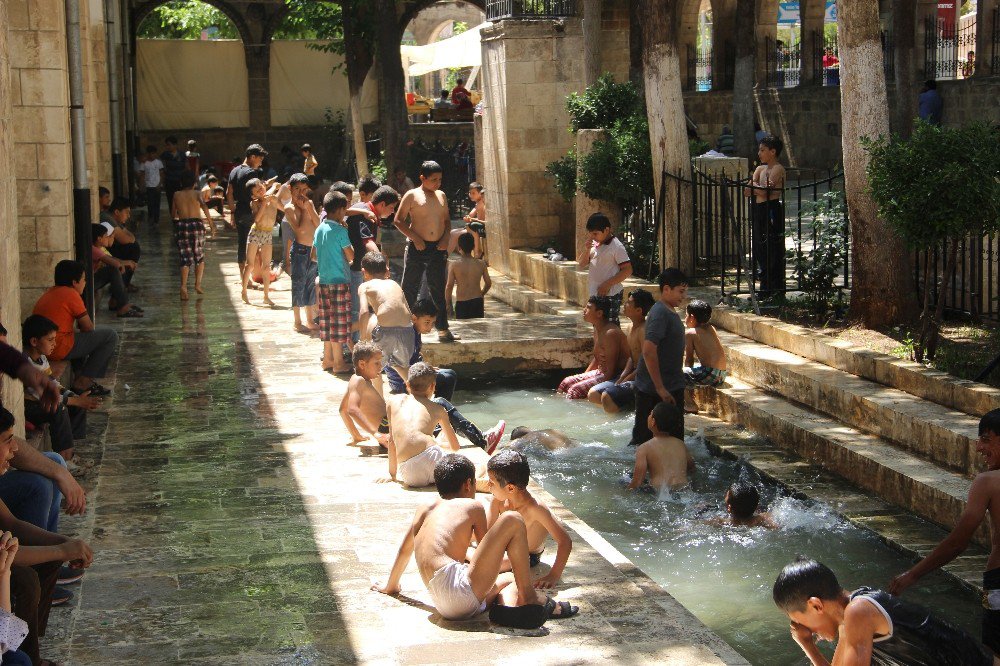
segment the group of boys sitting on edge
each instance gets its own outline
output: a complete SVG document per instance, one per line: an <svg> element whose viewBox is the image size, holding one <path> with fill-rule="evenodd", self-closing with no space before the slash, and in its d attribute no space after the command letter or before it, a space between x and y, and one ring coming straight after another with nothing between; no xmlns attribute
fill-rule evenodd
<svg viewBox="0 0 1000 666"><path fill-rule="evenodd" d="M68 603L74 595L65 586L79 581L94 558L90 547L82 540L58 535L60 509L77 516L86 510L86 494L71 472L76 470L75 442L86 437L86 413L102 406L102 399L111 392L94 380L103 378L118 341L115 330L95 328L80 296L86 281L83 264L63 260L55 268L55 284L36 303L33 314L26 318L21 327L23 352L7 344L7 330L0 324L0 370L25 384L24 414L15 415L0 405L0 648L3 664L32 665L52 663L40 657L39 638L45 634L51 607ZM13 434L19 420L29 432L48 427L53 451L44 453ZM73 371L69 389L58 383L69 363Z"/></svg>

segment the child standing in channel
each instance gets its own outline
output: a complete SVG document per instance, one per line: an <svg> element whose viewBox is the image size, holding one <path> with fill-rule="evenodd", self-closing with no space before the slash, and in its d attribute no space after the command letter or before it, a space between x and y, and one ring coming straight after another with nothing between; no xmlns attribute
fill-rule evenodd
<svg viewBox="0 0 1000 666"><path fill-rule="evenodd" d="M351 325L350 316L350 281L349 266L353 259L353 250L346 227L343 222L348 204L346 197L341 192L327 192L323 202L326 218L317 228L313 242L312 257L318 264L317 295L320 336L324 343L324 351L322 363L323 370L335 374L345 374L349 372L349 366L344 360L341 348L345 344L353 350L350 332Z"/></svg>
<svg viewBox="0 0 1000 666"><path fill-rule="evenodd" d="M242 278L242 301L249 304L247 293L248 284L252 278L254 266L258 263L262 266L263 302L270 307L274 305L269 296L273 242L272 234L279 206L278 192L281 184L273 183L269 190L259 178L252 178L247 183L247 188L251 193L251 208L253 215L253 225L247 238L247 257Z"/></svg>
<svg viewBox="0 0 1000 666"><path fill-rule="evenodd" d="M694 461L683 440L670 434L683 429L683 416L678 406L662 402L655 406L648 416L647 425L653 436L637 448L634 468L631 480L627 487L631 489L641 488L646 482L647 473L649 478L649 486L658 492L684 489L688 484L687 473L694 471Z"/></svg>
<svg viewBox="0 0 1000 666"><path fill-rule="evenodd" d="M712 314L712 307L704 301L696 299L688 303L687 310L685 340L685 379L689 387L702 386L718 387L723 384L727 376L727 365L725 353L715 328L710 322ZM695 366L695 357L697 357L699 364Z"/></svg>
<svg viewBox="0 0 1000 666"><path fill-rule="evenodd" d="M454 309L456 319L485 318L484 297L492 285L487 266L483 260L474 257L475 243L473 233L465 232L458 237L459 260L450 262L448 269L448 275L445 293L447 305L451 308L453 292L457 291Z"/></svg>
<svg viewBox="0 0 1000 666"><path fill-rule="evenodd" d="M577 258L578 264L581 268L588 268L588 287L589 295L607 297L611 300L611 310L609 318L615 325L620 325L619 314L622 305L623 281L632 275L632 265L626 249L619 239L613 234L609 218L602 213L594 213L588 219L586 226L590 241Z"/></svg>

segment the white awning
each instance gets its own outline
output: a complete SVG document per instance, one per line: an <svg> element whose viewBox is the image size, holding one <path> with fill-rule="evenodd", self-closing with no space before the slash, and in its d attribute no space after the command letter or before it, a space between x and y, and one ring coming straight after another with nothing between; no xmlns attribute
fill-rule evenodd
<svg viewBox="0 0 1000 666"><path fill-rule="evenodd" d="M400 49L405 69L409 76L420 76L427 73L449 68L476 67L481 65L480 29L492 25L488 21L456 36L423 46L401 46Z"/></svg>

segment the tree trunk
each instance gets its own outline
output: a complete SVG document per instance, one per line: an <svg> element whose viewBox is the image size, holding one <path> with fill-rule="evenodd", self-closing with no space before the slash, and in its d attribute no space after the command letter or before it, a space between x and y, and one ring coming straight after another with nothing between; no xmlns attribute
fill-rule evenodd
<svg viewBox="0 0 1000 666"><path fill-rule="evenodd" d="M754 127L754 83L756 44L756 0L737 0L735 21L736 47L733 88L733 127L736 155L748 157L749 164L753 164L757 151Z"/></svg>
<svg viewBox="0 0 1000 666"><path fill-rule="evenodd" d="M893 131L907 139L912 132L913 119L916 114L917 91L916 86L916 50L915 46L916 18L916 3L911 0L893 0L892 9L892 38L894 42L894 62L895 96L893 108Z"/></svg>
<svg viewBox="0 0 1000 666"><path fill-rule="evenodd" d="M675 3L661 0L640 0L639 7L642 16L643 72L654 181L658 210L663 211L664 227L661 231L660 254L662 266L676 267L689 274L693 271L692 244L692 203L690 186L669 177L664 185L663 170L690 181L690 157L686 129L680 72L681 59L678 47Z"/></svg>
<svg viewBox="0 0 1000 666"><path fill-rule="evenodd" d="M630 59L629 78L637 87L642 95L643 91L643 58L642 31L641 0L629 0L629 55Z"/></svg>
<svg viewBox="0 0 1000 666"><path fill-rule="evenodd" d="M927 342L926 355L929 360L934 361L940 337L940 328L943 316L946 293L950 286L957 268L957 261L958 241L953 239L948 242L948 247L942 284L938 294L933 320L930 327L930 334Z"/></svg>
<svg viewBox="0 0 1000 666"><path fill-rule="evenodd" d="M401 31L394 0L375 0L377 28L376 38L377 48L377 61L379 68L379 94L381 137L387 172L390 176L397 168L405 169L407 160L408 121L405 97L405 81L400 52Z"/></svg>
<svg viewBox="0 0 1000 666"><path fill-rule="evenodd" d="M357 2L344 2L342 24L344 39L345 64L349 87L351 132L353 140L357 173L360 179L369 174L369 168L361 104L361 94L364 83L373 63L373 58L370 45L361 33L360 14L363 10Z"/></svg>
<svg viewBox="0 0 1000 666"><path fill-rule="evenodd" d="M887 135L889 131L888 106L879 28L878 6L870 0L841 0L838 4L838 40L840 48L842 143L845 185L851 227L853 272L850 312L867 327L895 326L911 319L916 307L910 276L909 261L902 240L886 222L878 217L875 203L869 192L866 171L870 158L860 144L860 138Z"/></svg>

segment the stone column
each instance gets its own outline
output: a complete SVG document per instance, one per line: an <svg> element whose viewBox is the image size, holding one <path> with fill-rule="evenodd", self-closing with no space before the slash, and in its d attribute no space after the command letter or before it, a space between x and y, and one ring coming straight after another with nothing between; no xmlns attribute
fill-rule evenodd
<svg viewBox="0 0 1000 666"><path fill-rule="evenodd" d="M18 242L21 250L20 273L20 301L23 315L28 313L41 293L52 284L54 266L59 260L71 258L73 250L72 179L72 144L68 107L69 91L64 0L33 0L29 2L6 3L9 9L9 58L12 87L11 101L14 121L9 136L13 143L13 154L17 196Z"/></svg>
<svg viewBox="0 0 1000 666"><path fill-rule="evenodd" d="M994 34L994 14L1000 7L998 0L978 0L976 23L977 27L976 44L976 65L974 76L979 77L1000 75L1000 51L993 53L993 39L998 38Z"/></svg>
<svg viewBox="0 0 1000 666"><path fill-rule="evenodd" d="M817 64L816 57L817 52L821 53L824 47L823 36L825 12L825 0L803 0L800 4L801 28L801 84L805 85L822 84L822 72L821 61Z"/></svg>
<svg viewBox="0 0 1000 666"><path fill-rule="evenodd" d="M735 67L735 3L720 3L713 5L712 43L712 90L727 90L732 89L733 83L732 79Z"/></svg>
<svg viewBox="0 0 1000 666"><path fill-rule="evenodd" d="M586 227L586 223L590 215L599 212L605 213L612 222L612 229L616 232L620 229L622 218L622 211L620 206L613 202L603 200L591 199L578 189L575 199L575 217L576 221L575 238L575 251L573 256L566 259L575 259L587 245L589 239ZM579 130L577 134L576 149L579 165L584 157L590 154L595 143L607 139L607 134L606 130ZM577 178L579 183L581 173L578 165Z"/></svg>
<svg viewBox="0 0 1000 666"><path fill-rule="evenodd" d="M758 88L765 87L769 73L768 69L773 69L776 65L776 49L775 45L777 34L777 11L770 11L775 6L767 1L759 4L758 22L756 34L757 44L756 69L755 79Z"/></svg>
<svg viewBox="0 0 1000 666"><path fill-rule="evenodd" d="M595 83L600 74L601 62L601 32L602 0L583 0L583 16L582 27L583 31L584 87L588 87Z"/></svg>
<svg viewBox="0 0 1000 666"><path fill-rule="evenodd" d="M0 281L0 320L8 330L8 342L16 347L21 345L20 327L21 315L18 282L13 277L19 275L19 256L17 202L17 191L14 174L13 116L12 103L15 94L19 97L19 83L14 87L14 73L8 65L10 58L8 27L16 19L23 26L27 17L21 12L15 17L8 14L9 3L0 2L0 274L6 277ZM23 393L21 384L5 376L0 383L0 402L14 414L23 414ZM24 437L23 419L17 418L16 434Z"/></svg>
<svg viewBox="0 0 1000 666"><path fill-rule="evenodd" d="M270 103L269 64L269 44L265 43L250 44L244 43L245 52L248 75L249 113L249 128L252 133L266 133L271 126ZM261 136L254 141L263 141L265 137Z"/></svg>

